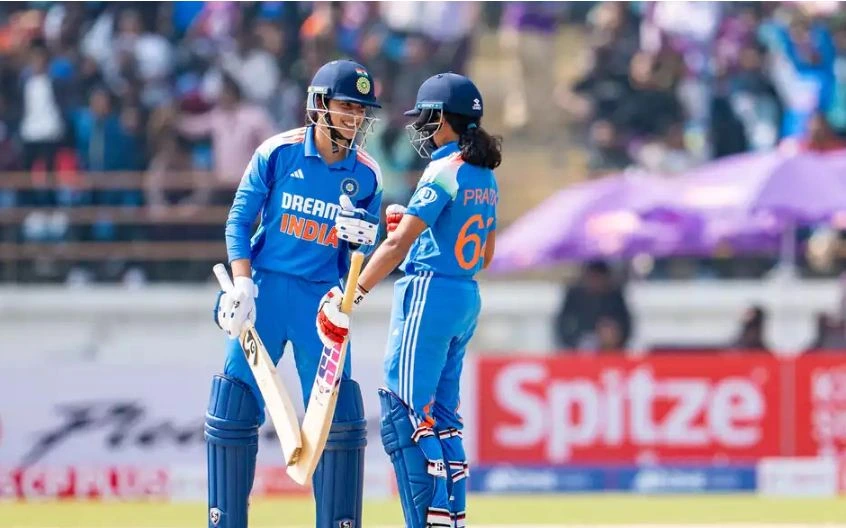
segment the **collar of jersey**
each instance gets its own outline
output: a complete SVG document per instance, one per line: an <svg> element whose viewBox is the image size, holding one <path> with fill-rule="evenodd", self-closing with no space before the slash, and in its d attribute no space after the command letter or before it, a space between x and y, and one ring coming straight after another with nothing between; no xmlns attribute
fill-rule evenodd
<svg viewBox="0 0 846 528"><path fill-rule="evenodd" d="M458 143L457 141L453 141L445 144L440 147L432 153L431 158L433 160L440 159L451 155L459 150Z"/></svg>
<svg viewBox="0 0 846 528"><path fill-rule="evenodd" d="M316 157L322 159L317 149L314 139L314 134L315 126L313 125L307 127L305 134L303 148L304 157ZM328 169L345 170L353 170L357 160L356 148L349 152L345 158L333 164L327 164Z"/></svg>

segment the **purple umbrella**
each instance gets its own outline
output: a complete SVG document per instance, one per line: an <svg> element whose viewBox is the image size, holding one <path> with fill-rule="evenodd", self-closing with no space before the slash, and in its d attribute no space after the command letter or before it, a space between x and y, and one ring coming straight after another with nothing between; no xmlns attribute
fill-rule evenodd
<svg viewBox="0 0 846 528"><path fill-rule="evenodd" d="M670 200L665 200L667 195L659 196L639 211L646 214L662 211L684 216L753 218L771 225L809 224L825 220L846 210L846 151L827 154L806 153L795 155L774 152L744 154L730 157L707 164L679 177L667 180Z"/></svg>
<svg viewBox="0 0 846 528"><path fill-rule="evenodd" d="M496 256L490 270L500 272L541 267L563 261L627 257L642 253L664 255L678 252L680 246L689 246L691 240L698 240L691 230L698 229L698 223L677 215L670 211L656 211L649 215L639 215L637 209L644 208L666 192L665 180L659 178L633 175L620 175L578 184L560 191L519 219L497 238Z"/></svg>
<svg viewBox="0 0 846 528"><path fill-rule="evenodd" d="M771 252L777 249L784 233L791 232L795 225L818 222L846 212L846 153L788 155L778 152L739 155L710 163L683 176L666 177L621 175L584 183L560 191L516 222L497 239L497 256L491 266L492 271L509 271L539 267L563 261L599 258L626 258L642 253L658 256L681 255L701 256L713 254L717 248L724 247L736 252Z"/></svg>

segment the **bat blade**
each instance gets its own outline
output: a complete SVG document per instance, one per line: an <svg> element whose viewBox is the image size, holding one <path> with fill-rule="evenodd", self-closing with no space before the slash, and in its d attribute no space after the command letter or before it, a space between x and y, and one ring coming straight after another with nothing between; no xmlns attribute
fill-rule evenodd
<svg viewBox="0 0 846 528"><path fill-rule="evenodd" d="M348 347L348 341L346 338L342 344L331 348L323 347L317 375L313 384L305 416L301 427L302 447L298 461L287 468L288 475L297 483L304 486L309 483L324 449L331 427L338 396L345 361Z"/></svg>

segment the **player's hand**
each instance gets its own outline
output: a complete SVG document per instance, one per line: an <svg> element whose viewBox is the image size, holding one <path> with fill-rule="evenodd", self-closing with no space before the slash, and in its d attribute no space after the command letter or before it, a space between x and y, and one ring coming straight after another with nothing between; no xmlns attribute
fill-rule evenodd
<svg viewBox="0 0 846 528"><path fill-rule="evenodd" d="M379 218L369 213L366 209L360 208L355 208L350 198L346 195L341 195L339 202L340 202L341 208L336 217L335 226L337 237L350 243L360 245L371 245L375 244L378 234L378 230Z"/></svg>
<svg viewBox="0 0 846 528"><path fill-rule="evenodd" d="M330 348L338 344L342 343L347 336L349 331L349 316L341 311L341 302L343 294L342 290L336 286L331 289L328 293L324 295L319 304L316 321L316 325L319 338L324 345Z"/></svg>
<svg viewBox="0 0 846 528"><path fill-rule="evenodd" d="M316 321L316 325L319 337L324 346L331 347L337 344L341 344L347 336L349 331L349 316L341 311L343 292L340 288L336 286L331 289L320 301ZM364 298L367 293L359 286L357 286L353 304L358 305Z"/></svg>
<svg viewBox="0 0 846 528"><path fill-rule="evenodd" d="M218 326L231 338L237 338L241 333L247 321L254 323L256 311L255 300L258 294L258 288L250 277L235 277L233 289L224 292L219 296L216 319Z"/></svg>
<svg viewBox="0 0 846 528"><path fill-rule="evenodd" d="M395 231L402 219L406 211L406 207L399 204L391 204L386 209L386 228L389 233Z"/></svg>

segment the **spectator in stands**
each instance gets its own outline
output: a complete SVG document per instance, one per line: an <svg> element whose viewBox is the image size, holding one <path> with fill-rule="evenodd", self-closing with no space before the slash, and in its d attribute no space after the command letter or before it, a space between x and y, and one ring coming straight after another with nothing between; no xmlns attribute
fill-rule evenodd
<svg viewBox="0 0 846 528"><path fill-rule="evenodd" d="M608 265L603 262L591 262L587 266L578 284L566 288L565 296L555 321L555 345L562 350L572 349L625 348L631 335L631 317L622 288L614 283Z"/></svg>
<svg viewBox="0 0 846 528"><path fill-rule="evenodd" d="M834 90L834 71L835 49L831 34L823 24L809 19L799 11L794 11L788 27L778 26L775 41L777 56L775 77L781 95L784 99L785 109L782 132L785 137L804 134L811 115L820 110L826 111L831 107Z"/></svg>
<svg viewBox="0 0 846 528"><path fill-rule="evenodd" d="M513 132L526 132L530 129L548 139L554 136L555 112L549 96L557 83L555 68L549 66L550 53L557 34L562 7L556 2L507 2L503 10L500 28L500 44L505 61L501 79L506 83L506 96L503 107L505 124Z"/></svg>
<svg viewBox="0 0 846 528"><path fill-rule="evenodd" d="M828 120L834 128L842 133L846 130L846 26L841 21L841 26L835 32L833 36L836 50L836 55L834 63L834 85L832 97L832 103L827 115Z"/></svg>
<svg viewBox="0 0 846 528"><path fill-rule="evenodd" d="M212 183L206 173L202 171L197 171L193 161L190 142L171 129L163 131L164 137L160 138L160 147L150 164L150 169L146 175L145 188L146 203L150 209L150 214L157 219L164 219L174 214L189 216L195 213L204 205L209 204ZM181 175L191 173L194 179L194 189L187 192L170 192L166 190L165 184L169 176ZM179 205L178 210L171 209L169 205Z"/></svg>
<svg viewBox="0 0 846 528"><path fill-rule="evenodd" d="M125 9L120 14L118 22L118 33L112 41L113 51L112 60L116 62L108 65L116 75L124 74L123 80L128 83L135 83L141 87L141 99L147 107L154 107L168 100L170 95L169 78L172 69L173 51L170 43L164 35L148 30L150 22L145 22L140 11L136 9ZM122 95L127 86L121 86L115 91Z"/></svg>
<svg viewBox="0 0 846 528"><path fill-rule="evenodd" d="M699 160L695 159L685 146L684 125L681 121L667 124L662 135L642 146L637 153L639 165L646 170L654 173L667 175L678 174L691 169L697 165Z"/></svg>
<svg viewBox="0 0 846 528"><path fill-rule="evenodd" d="M24 169L33 170L39 162L49 174L54 171L58 152L66 133L65 110L62 103L62 88L51 79L48 73L49 53L43 42L37 40L30 49L28 67L21 73L21 86L22 92L19 98L22 102L23 112L20 127L20 137L23 145ZM48 205L53 203L53 193L49 191L36 193L36 202L41 205ZM47 179L42 179L42 185L48 185Z"/></svg>
<svg viewBox="0 0 846 528"><path fill-rule="evenodd" d="M77 111L73 118L74 132L77 154L82 170L89 172L103 172L129 170L140 168L133 162L134 155L138 150L138 145L134 141L134 137L127 134L114 107L114 98L104 86L100 86L90 93L88 106Z"/></svg>
<svg viewBox="0 0 846 528"><path fill-rule="evenodd" d="M832 128L823 112L815 112L809 120L806 132L800 136L795 136L787 138L778 146L784 152L790 153L805 152L826 152L846 149L846 140L838 135Z"/></svg>
<svg viewBox="0 0 846 528"><path fill-rule="evenodd" d="M730 71L728 64L722 73L724 80L718 88L720 99L724 99L727 106L724 111L727 117L723 119L713 115L720 110L712 105L712 122L718 121L712 128L713 155L715 158L748 150L759 151L773 148L778 142L783 111L782 104L775 87L763 68L767 57L766 48L756 43L749 43L739 52L736 71ZM742 138L727 143L725 139L740 136L732 129L735 118L742 124Z"/></svg>
<svg viewBox="0 0 846 528"><path fill-rule="evenodd" d="M741 327L738 336L731 345L731 348L751 352L766 352L770 350L765 343L764 336L765 328L767 320L767 312L762 306L754 305L748 308L744 313L741 320Z"/></svg>
<svg viewBox="0 0 846 528"><path fill-rule="evenodd" d="M11 171L21 169L21 161L20 153L13 136L12 120L8 118L9 114L7 110L7 100L0 92L0 171Z"/></svg>
<svg viewBox="0 0 846 528"><path fill-rule="evenodd" d="M220 66L224 73L232 77L247 100L265 108L269 106L271 100L276 94L280 80L280 70L273 56L267 51L260 47L257 35L249 28L243 28L237 36L235 49L220 54Z"/></svg>
<svg viewBox="0 0 846 528"><path fill-rule="evenodd" d="M674 91L678 80L679 55L668 53L659 60L658 56L640 51L632 60L629 75L632 91L622 102L612 119L619 130L623 131L626 136L633 139L642 139L655 137L663 133L663 124L683 121L685 116L680 103Z"/></svg>
<svg viewBox="0 0 846 528"><path fill-rule="evenodd" d="M13 136L11 127L9 121L5 116L7 116L5 99L0 91L0 171L15 171L21 168L21 162L20 153ZM0 208L14 206L18 201L17 191L13 190L0 190Z"/></svg>
<svg viewBox="0 0 846 528"><path fill-rule="evenodd" d="M261 143L274 134L275 128L266 111L262 108L244 101L239 86L231 77L225 76L220 96L215 107L209 111L198 115L182 114L177 125L180 132L190 138L211 137L214 157L214 171L219 182L234 191L240 181L254 151Z"/></svg>
<svg viewBox="0 0 846 528"><path fill-rule="evenodd" d="M614 125L606 120L600 120L593 123L590 128L588 167L592 176L600 176L605 174L622 170L629 166L632 161Z"/></svg>
<svg viewBox="0 0 846 528"><path fill-rule="evenodd" d="M832 317L822 312L817 314L816 323L816 334L814 341L806 352L815 352L846 351L846 327L844 327L843 320Z"/></svg>

